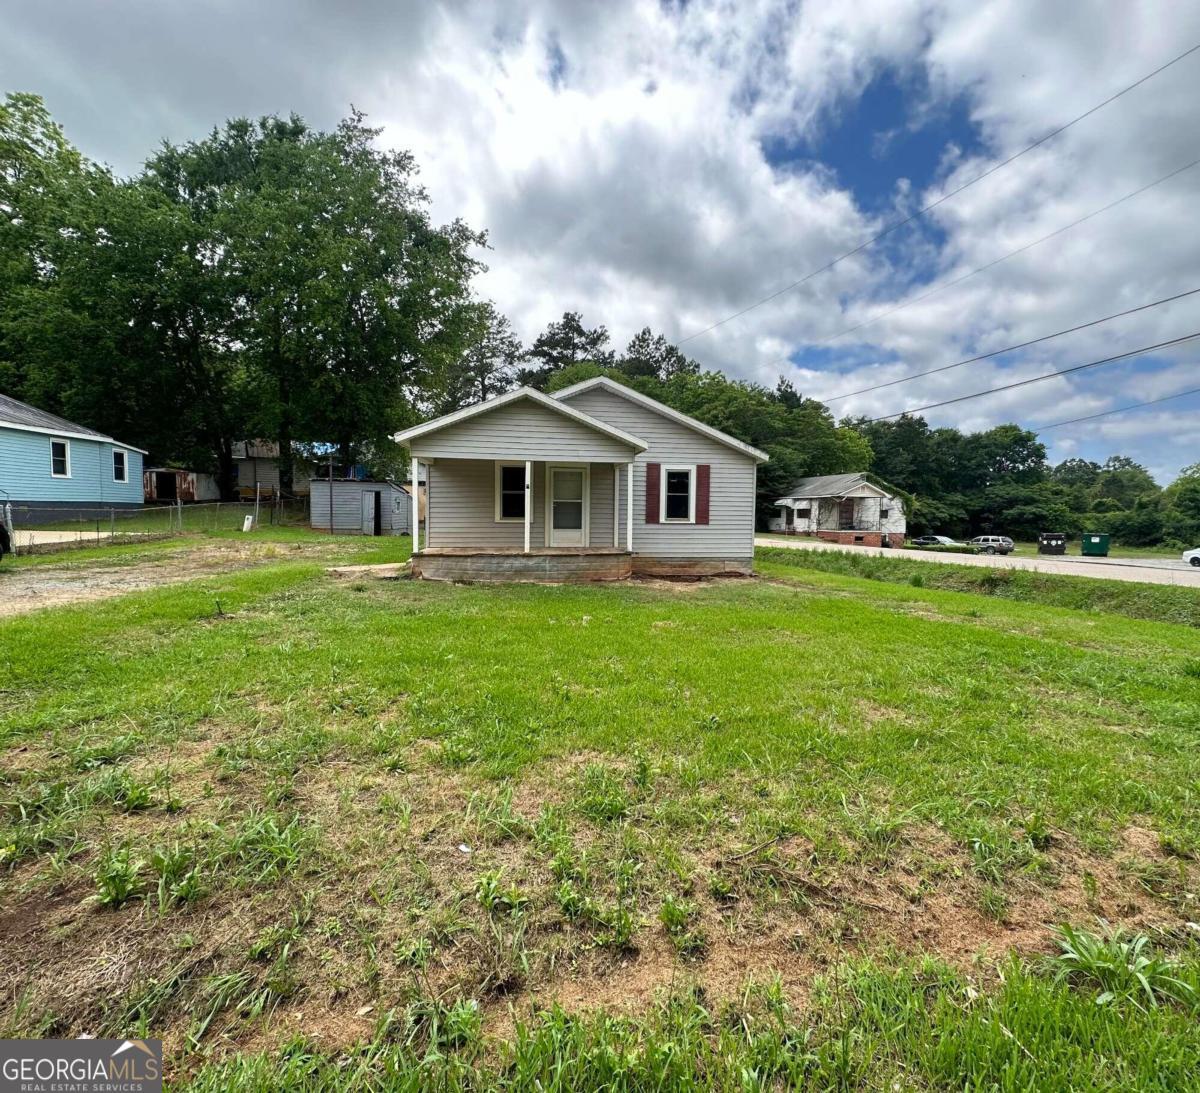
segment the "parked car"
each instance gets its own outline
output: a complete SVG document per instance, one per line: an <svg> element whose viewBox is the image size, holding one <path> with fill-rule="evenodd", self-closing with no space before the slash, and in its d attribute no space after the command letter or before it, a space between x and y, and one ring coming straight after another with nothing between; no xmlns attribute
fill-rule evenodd
<svg viewBox="0 0 1200 1093"><path fill-rule="evenodd" d="M1200 567L1200 546L1183 552L1181 559L1196 567Z"/></svg>
<svg viewBox="0 0 1200 1093"><path fill-rule="evenodd" d="M971 545L977 546L983 553L991 555L998 554L1007 555L1015 549L1015 545L1012 539L1006 536L982 535L973 538L969 541Z"/></svg>
<svg viewBox="0 0 1200 1093"><path fill-rule="evenodd" d="M941 535L927 535L913 539L912 544L916 546L952 546L963 545L949 537Z"/></svg>

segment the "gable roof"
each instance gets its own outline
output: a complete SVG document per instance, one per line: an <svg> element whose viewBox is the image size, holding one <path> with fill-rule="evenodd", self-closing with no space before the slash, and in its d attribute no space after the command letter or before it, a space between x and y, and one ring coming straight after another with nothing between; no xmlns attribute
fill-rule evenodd
<svg viewBox="0 0 1200 1093"><path fill-rule="evenodd" d="M120 443L108 435L70 421L0 393L0 428L45 434L73 439L82 439L111 443L119 447L146 454L142 449Z"/></svg>
<svg viewBox="0 0 1200 1093"><path fill-rule="evenodd" d="M796 498L817 498L840 497L863 485L870 486L892 496L901 496L897 490L866 472L807 477L797 481L780 501Z"/></svg>
<svg viewBox="0 0 1200 1093"><path fill-rule="evenodd" d="M577 394L599 387L632 401L748 456L760 463L769 461L769 456L764 452L694 418L670 407L659 401L604 376L600 376L575 384L555 393L553 398L560 400L570 398Z"/></svg>
<svg viewBox="0 0 1200 1093"><path fill-rule="evenodd" d="M525 386L437 418L394 435L393 440L403 443L470 419L513 402L528 400L584 425L640 451L645 451L648 446L645 441L605 422L561 402L531 387Z"/></svg>

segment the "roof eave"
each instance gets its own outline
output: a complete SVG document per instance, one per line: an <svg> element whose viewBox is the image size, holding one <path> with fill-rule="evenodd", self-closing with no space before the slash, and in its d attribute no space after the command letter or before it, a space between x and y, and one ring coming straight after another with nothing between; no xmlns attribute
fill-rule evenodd
<svg viewBox="0 0 1200 1093"><path fill-rule="evenodd" d="M124 444L109 436L105 435L35 426L0 419L0 429L7 429L16 431L27 432L73 440L83 440L110 444L119 449L133 451L146 456L147 451L128 444Z"/></svg>

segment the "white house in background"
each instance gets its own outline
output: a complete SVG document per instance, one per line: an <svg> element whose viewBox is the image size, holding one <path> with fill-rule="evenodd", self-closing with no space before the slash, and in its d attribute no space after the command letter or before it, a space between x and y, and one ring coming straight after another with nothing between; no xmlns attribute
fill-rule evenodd
<svg viewBox="0 0 1200 1093"><path fill-rule="evenodd" d="M864 472L803 478L795 483L787 495L777 500L778 514L769 521L770 530L792 534L813 536L841 543L875 546L901 546L906 536L907 518L904 501L896 489Z"/></svg>
<svg viewBox="0 0 1200 1093"><path fill-rule="evenodd" d="M757 467L768 455L743 442L606 377L598 377L549 395L526 386L399 433L395 439L411 448L413 480L427 483L424 535L414 534L413 574L418 577L453 580L610 580L636 573L670 575L749 573L752 569Z"/></svg>

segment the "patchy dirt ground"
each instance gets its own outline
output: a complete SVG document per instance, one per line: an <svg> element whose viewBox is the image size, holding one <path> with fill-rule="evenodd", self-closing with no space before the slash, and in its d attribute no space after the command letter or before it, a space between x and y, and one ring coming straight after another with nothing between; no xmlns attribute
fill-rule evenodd
<svg viewBox="0 0 1200 1093"><path fill-rule="evenodd" d="M20 568L0 567L0 619L43 608L93 601L297 557L319 557L328 552L327 543L285 544L230 540L217 542L183 543L179 547L130 560L128 556L80 561L68 560Z"/></svg>

